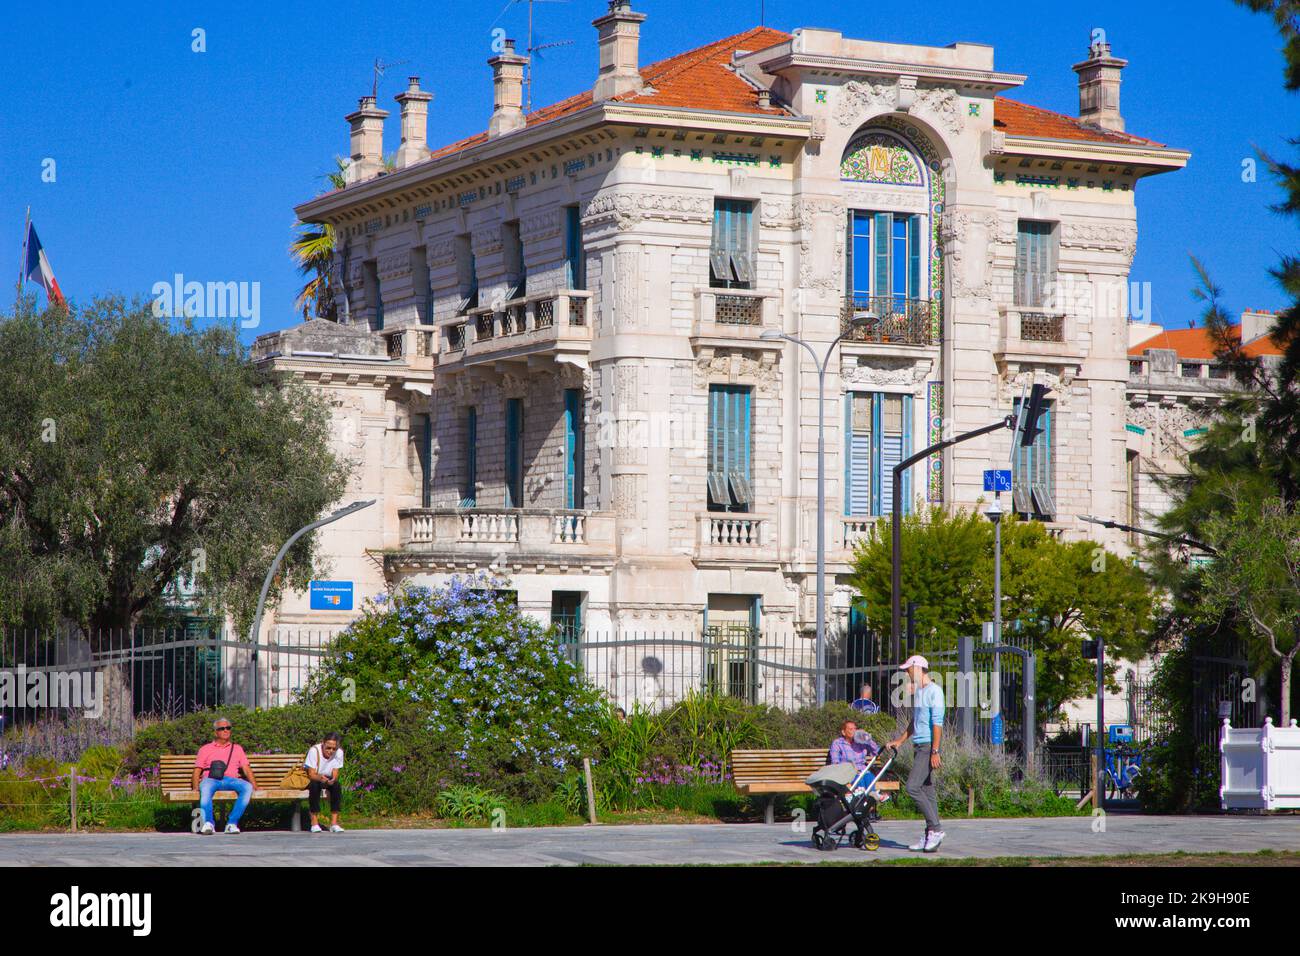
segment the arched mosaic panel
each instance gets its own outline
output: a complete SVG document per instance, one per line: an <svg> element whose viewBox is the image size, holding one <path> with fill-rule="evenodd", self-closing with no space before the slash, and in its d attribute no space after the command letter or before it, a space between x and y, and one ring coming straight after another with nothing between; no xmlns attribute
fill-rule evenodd
<svg viewBox="0 0 1300 956"><path fill-rule="evenodd" d="M932 341L939 342L942 335L943 253L940 241L940 230L946 195L942 161L925 131L915 124L899 117L890 115L875 119L851 140L841 164L841 177L849 181L920 186L928 184L930 221L930 314ZM941 382L930 383L928 394L930 443L941 441L943 406L943 388ZM931 502L941 502L943 485L942 455L933 455L927 465L928 497ZM918 168L918 157L924 168Z"/></svg>

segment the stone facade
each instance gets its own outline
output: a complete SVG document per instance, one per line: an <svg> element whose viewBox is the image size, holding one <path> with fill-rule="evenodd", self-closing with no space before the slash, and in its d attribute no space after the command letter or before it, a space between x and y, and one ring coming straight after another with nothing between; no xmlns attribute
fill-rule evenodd
<svg viewBox="0 0 1300 956"><path fill-rule="evenodd" d="M833 31L807 29L791 35L755 30L710 61L757 105L747 110L659 104L653 94L667 83L646 67L640 95L607 99L365 178L298 207L300 218L334 225L340 246L335 269L347 288L346 328L377 344L372 355L260 346L264 361L330 391L349 430L339 447L363 463L354 492L382 500L371 519L324 530L324 549L363 592L489 566L508 574L524 608L546 619L559 593L580 593L585 624L608 629L687 630L734 617L737 595L751 600L761 626L811 629L814 616L819 371L809 350L778 335L800 338L822 362L851 313L847 258L858 246L846 227L853 209L912 222L908 248L916 257L906 310L870 299L879 324L836 345L825 370L825 530L832 625L847 613L850 548L875 519L846 512L846 394L855 391L908 397L910 450L996 421L1032 379L1052 385L1054 530L1069 537L1095 533L1077 515L1122 515L1126 499L1127 277L1137 241L1135 186L1145 176L1180 168L1188 154L1075 123L1073 139L994 121L1003 94L1025 78L993 69L993 49L973 44L921 47L848 39ZM746 511L709 511L710 386L736 386L748 390L750 501ZM1007 466L1011 434L999 433L952 448L912 471L907 506L975 507L986 468ZM1018 223L1050 222L1056 300L1031 312L1016 304ZM717 201L742 203L753 219L747 287L719 288L711 261ZM523 399L523 500L506 509L506 400ZM581 508L570 508L565 390L582 390ZM477 414L476 507L464 508L467 409ZM583 275L574 280L569 206L580 219ZM280 620L308 620L305 604L287 600ZM429 452L420 447L425 415L433 417Z"/></svg>

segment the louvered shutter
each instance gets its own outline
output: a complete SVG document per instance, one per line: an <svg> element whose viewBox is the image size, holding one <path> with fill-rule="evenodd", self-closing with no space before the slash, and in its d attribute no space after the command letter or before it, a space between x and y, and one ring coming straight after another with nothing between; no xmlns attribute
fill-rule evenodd
<svg viewBox="0 0 1300 956"><path fill-rule="evenodd" d="M908 281L907 298L923 298L921 283L921 259L920 254L923 244L920 232L920 217L916 215L910 215L907 220L908 244Z"/></svg>
<svg viewBox="0 0 1300 956"><path fill-rule="evenodd" d="M875 296L888 296L891 290L890 279L891 274L890 261L890 248L892 215L877 213L874 217L873 230L875 239L874 244L874 286L871 293Z"/></svg>

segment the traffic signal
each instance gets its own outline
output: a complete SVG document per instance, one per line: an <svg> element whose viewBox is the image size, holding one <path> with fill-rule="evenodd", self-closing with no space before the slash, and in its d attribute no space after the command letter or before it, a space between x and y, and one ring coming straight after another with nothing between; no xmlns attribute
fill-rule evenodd
<svg viewBox="0 0 1300 956"><path fill-rule="evenodd" d="M1094 639L1089 639L1082 642L1082 655L1083 659L1094 660L1098 658L1098 641Z"/></svg>
<svg viewBox="0 0 1300 956"><path fill-rule="evenodd" d="M1020 443L1021 447L1031 447L1042 429L1039 425L1039 421L1046 408L1045 400L1048 389L1048 385L1035 383L1032 387L1031 392L1026 405L1022 407L1021 412Z"/></svg>

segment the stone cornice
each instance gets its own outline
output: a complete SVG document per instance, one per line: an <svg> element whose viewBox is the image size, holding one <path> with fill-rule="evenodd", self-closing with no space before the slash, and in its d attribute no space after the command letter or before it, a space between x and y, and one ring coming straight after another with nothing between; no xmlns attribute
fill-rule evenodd
<svg viewBox="0 0 1300 956"><path fill-rule="evenodd" d="M800 69L830 71L853 76L914 76L920 80L949 85L958 85L988 90L1002 91L1022 86L1027 75L998 71L928 65L924 63L861 59L822 54L786 52L760 63L764 72L775 73L789 69Z"/></svg>

